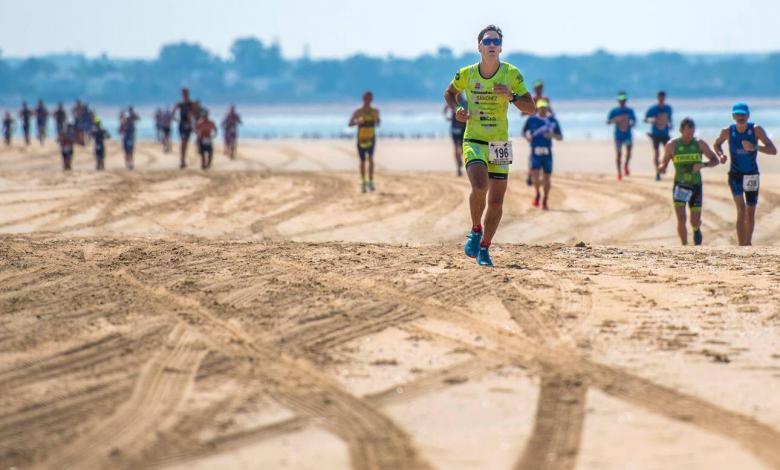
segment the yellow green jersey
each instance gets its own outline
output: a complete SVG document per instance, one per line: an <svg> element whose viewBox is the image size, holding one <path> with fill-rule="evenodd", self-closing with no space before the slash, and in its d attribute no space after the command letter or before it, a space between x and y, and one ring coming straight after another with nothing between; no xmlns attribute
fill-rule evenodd
<svg viewBox="0 0 780 470"><path fill-rule="evenodd" d="M451 84L457 91L465 91L467 98L470 116L467 123L464 138L488 142L493 141L508 141L508 123L507 114L509 103L508 99L493 92L494 85L506 85L514 94L523 95L527 93L527 89L523 75L518 68L508 63L501 62L499 68L493 76L489 78L482 77L479 70L479 63L461 68L456 74Z"/></svg>
<svg viewBox="0 0 780 470"><path fill-rule="evenodd" d="M699 146L699 141L695 138L688 144L683 143L682 138L677 138L675 141L675 148L673 156L673 162L675 169L675 182L685 184L701 184L701 172L693 172L693 165L702 163L702 153Z"/></svg>

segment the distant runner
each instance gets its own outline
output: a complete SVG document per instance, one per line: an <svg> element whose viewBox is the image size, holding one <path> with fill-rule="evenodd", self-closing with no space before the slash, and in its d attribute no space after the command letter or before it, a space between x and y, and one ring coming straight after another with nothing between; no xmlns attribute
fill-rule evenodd
<svg viewBox="0 0 780 470"><path fill-rule="evenodd" d="M164 153L170 153L171 149L171 133L172 129L173 115L171 111L167 108L162 110L160 117L160 123L161 141L163 148Z"/></svg>
<svg viewBox="0 0 780 470"><path fill-rule="evenodd" d="M52 114L54 118L56 127L56 132L57 136L63 132L66 126L67 122L67 113L64 107L62 102L59 102L56 110Z"/></svg>
<svg viewBox="0 0 780 470"><path fill-rule="evenodd" d="M130 170L134 170L134 149L136 137L136 122L140 120L140 118L135 112L132 106L130 106L127 112L123 114L120 123L119 133L122 137L123 151L124 149L126 169Z"/></svg>
<svg viewBox="0 0 780 470"><path fill-rule="evenodd" d="M49 113L42 100L39 100L36 109L35 108L37 137L41 145L44 145L45 140L47 132L47 128L48 120Z"/></svg>
<svg viewBox="0 0 780 470"><path fill-rule="evenodd" d="M607 124L615 125L614 137L616 152L617 177L618 181L622 180L623 175L628 176L630 175L629 165L633 146L632 129L637 121L633 109L627 107L627 96L625 92L620 92L617 97L619 106L611 110L608 116ZM626 150L626 156L625 165L621 165L622 153L622 149L625 144Z"/></svg>
<svg viewBox="0 0 780 470"><path fill-rule="evenodd" d="M658 168L660 160L660 148L664 147L670 140L670 131L673 125L672 120L672 108L666 102L666 91L659 91L657 95L658 102L647 110L644 120L645 123L651 124L651 128L648 134L652 142L654 153L654 167ZM660 181L661 175L657 171L656 176L656 181Z"/></svg>
<svg viewBox="0 0 780 470"><path fill-rule="evenodd" d="M481 56L479 63L461 68L456 74L444 95L446 103L456 109L456 119L466 123L463 154L467 173L472 189L469 200L472 226L467 238L464 250L467 256L475 258L480 266L493 266L489 249L501 219L504 195L506 191L509 166L512 162L512 146L509 140L507 114L510 102L521 111L532 115L536 110L533 98L527 90L523 75L515 66L499 60L502 49L503 34L497 26L489 25L478 33L478 50ZM469 111L458 105L458 96L462 91L466 92Z"/></svg>
<svg viewBox="0 0 780 470"><path fill-rule="evenodd" d="M758 153L763 153L769 155L777 155L777 149L764 130L760 125L749 122L750 110L746 103L736 103L732 108L732 116L735 123L723 129L714 144L715 151L720 157L722 164L728 160L722 150L722 144L728 140L731 159L728 181L737 210L737 216L736 227L739 246L751 246L755 223L755 217L758 201L760 185L759 169L757 162Z"/></svg>
<svg viewBox="0 0 780 470"><path fill-rule="evenodd" d="M451 124L450 127L451 136L453 140L455 161L456 165L456 173L458 177L462 176L463 160L463 142L466 125L466 123L456 119L456 109L447 104L444 109L445 115ZM458 105L467 110L467 104L462 93L458 97Z"/></svg>
<svg viewBox="0 0 780 470"><path fill-rule="evenodd" d="M105 140L110 138L109 133L103 128L99 117L95 117L94 124L91 134L95 148L96 170L100 171L105 169Z"/></svg>
<svg viewBox="0 0 780 470"><path fill-rule="evenodd" d="M361 191L364 193L368 191L372 193L375 189L373 180L374 172L374 154L376 142L376 128L380 123L380 117L379 110L371 106L373 95L371 91L366 91L363 95L363 105L353 112L349 122L350 127L357 126L357 149L360 162L361 186ZM368 160L368 180L366 180L366 160Z"/></svg>
<svg viewBox="0 0 780 470"><path fill-rule="evenodd" d="M189 139L194 127L196 106L194 102L190 100L189 90L186 88L182 88L182 101L176 104L172 110L173 119L178 121L178 129L181 140L180 153L180 169L186 168L186 155ZM176 114L178 109L179 114L177 119Z"/></svg>
<svg viewBox="0 0 780 470"><path fill-rule="evenodd" d="M225 147L224 151L231 159L235 159L237 149L238 133L238 126L242 124L240 115L236 112L235 105L231 105L229 111L223 119L221 125L223 129L224 143Z"/></svg>
<svg viewBox="0 0 780 470"><path fill-rule="evenodd" d="M690 206L690 220L695 245L701 245L703 241L701 229L701 214L703 199L703 188L700 170L705 167L713 167L719 164L718 158L706 142L695 137L695 122L689 118L685 118L680 125L681 136L673 140L666 145L663 160L657 168L658 173L664 174L670 161L674 163L675 173L673 191L673 199L677 220L677 229L682 245L687 245L688 239L686 220L686 205ZM702 154L709 159L705 165L702 161Z"/></svg>
<svg viewBox="0 0 780 470"><path fill-rule="evenodd" d="M198 149L201 157L201 168L205 170L211 167L213 156L213 140L217 134L217 128L215 123L209 119L209 114L207 110L203 109L200 114L200 117L196 126Z"/></svg>
<svg viewBox="0 0 780 470"><path fill-rule="evenodd" d="M74 147L77 138L74 124L68 124L63 130L58 137L58 141L60 145L62 158L63 158L63 170L68 171L72 169L72 163Z"/></svg>
<svg viewBox="0 0 780 470"><path fill-rule="evenodd" d="M6 146L10 146L12 142L12 138L14 130L16 124L15 120L10 113L6 111L2 123L3 131L3 135L4 141Z"/></svg>
<svg viewBox="0 0 780 470"><path fill-rule="evenodd" d="M22 107L19 113L22 125L22 129L25 143L25 145L30 145L30 120L33 113L28 106L26 102L22 102Z"/></svg>
<svg viewBox="0 0 780 470"><path fill-rule="evenodd" d="M534 102L537 103L541 100L543 100L547 103L548 107L548 115L553 115L554 114L551 107L551 101L548 97L544 95L544 84L542 80L538 79L533 82L533 89L534 91L533 96ZM528 170L526 181L527 186L533 186L532 168L532 160L529 155ZM520 113L524 116L529 116L525 113Z"/></svg>
<svg viewBox="0 0 780 470"><path fill-rule="evenodd" d="M552 149L553 139L561 141L563 137L560 125L555 117L550 114L549 105L547 101L543 99L536 100L537 114L528 118L522 132L530 144L531 150L531 169L535 194L532 204L535 208L540 206L540 186L543 190L542 209L549 210L548 201L551 184L551 176L553 169L553 162Z"/></svg>
<svg viewBox="0 0 780 470"><path fill-rule="evenodd" d="M163 143L162 124L162 112L163 112L161 108L156 108L154 116L156 136L158 143Z"/></svg>

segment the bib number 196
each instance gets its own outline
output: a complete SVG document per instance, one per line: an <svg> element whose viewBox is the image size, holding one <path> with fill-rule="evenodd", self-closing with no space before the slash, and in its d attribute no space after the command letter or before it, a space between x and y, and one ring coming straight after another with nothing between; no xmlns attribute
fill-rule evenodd
<svg viewBox="0 0 780 470"><path fill-rule="evenodd" d="M488 161L493 164L500 165L505 165L512 164L513 159L512 146L511 140L506 142L489 142L489 156Z"/></svg>

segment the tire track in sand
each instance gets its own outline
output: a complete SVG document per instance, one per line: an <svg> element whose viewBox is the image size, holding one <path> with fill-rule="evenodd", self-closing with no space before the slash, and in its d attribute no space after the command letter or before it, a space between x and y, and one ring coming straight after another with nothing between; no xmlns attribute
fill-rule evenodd
<svg viewBox="0 0 780 470"><path fill-rule="evenodd" d="M223 321L216 317L196 300L178 295L161 287L150 287L126 271L122 271L118 274L132 287L157 298L167 305L177 305L183 309L178 316L222 347L223 352L243 353L246 358L254 358L253 375L266 385L271 396L297 413L318 420L327 428L343 439L348 446L353 467L359 469L399 468L410 469L430 468L428 464L421 459L408 436L389 419L375 410L369 403L346 392L328 379L317 369L301 361L288 357L278 350L267 345L259 344L246 334L239 326Z"/></svg>
<svg viewBox="0 0 780 470"><path fill-rule="evenodd" d="M719 407L700 398L659 385L620 369L588 361L572 348L551 348L537 341L524 339L475 318L471 312L458 305L442 304L430 295L420 297L366 278L350 279L338 273L317 271L306 265L278 259L278 263L286 263L298 271L333 285L372 291L372 295L389 298L419 310L426 316L457 325L494 343L492 351L500 361L511 360L525 364L540 374L553 374L553 379L548 388L553 395L543 406L552 412L544 411L544 416L558 415L568 420L566 426L553 428L557 451L556 461L568 465L575 465L571 449L577 435L579 407L584 406L584 400L578 400L574 409L556 403L566 404L568 391L564 392L560 384L576 384L576 391L587 389L587 384L654 413L675 420L681 420L739 443L771 467L780 467L780 432L751 417ZM554 324L548 326L556 337L566 338ZM525 462L521 456L518 465L529 461L535 465L546 465L531 457ZM538 427L542 436L549 425L541 422ZM538 450L528 450L535 455L542 455ZM464 343L464 347L473 349L472 343ZM565 373L563 380L555 378ZM515 317L522 312L514 312ZM541 316L538 321L545 322Z"/></svg>
<svg viewBox="0 0 780 470"><path fill-rule="evenodd" d="M188 327L181 323L173 329L164 346L142 369L129 400L121 405L112 416L96 425L67 446L60 454L51 456L42 466L48 468L69 468L98 469L118 466L118 462L129 459L145 445L155 439L155 432L170 424L182 403L191 390L199 364L208 351L202 342Z"/></svg>

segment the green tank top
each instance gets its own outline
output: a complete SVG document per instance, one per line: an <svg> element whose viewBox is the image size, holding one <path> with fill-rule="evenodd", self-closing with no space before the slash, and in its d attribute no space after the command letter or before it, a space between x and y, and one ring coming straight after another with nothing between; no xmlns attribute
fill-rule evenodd
<svg viewBox="0 0 780 470"><path fill-rule="evenodd" d="M675 183L680 183L690 185L701 184L701 172L693 172L693 165L697 163L702 163L702 154L699 148L699 141L695 138L687 145L683 143L681 137L675 140L675 149L673 157L673 162L675 169Z"/></svg>

